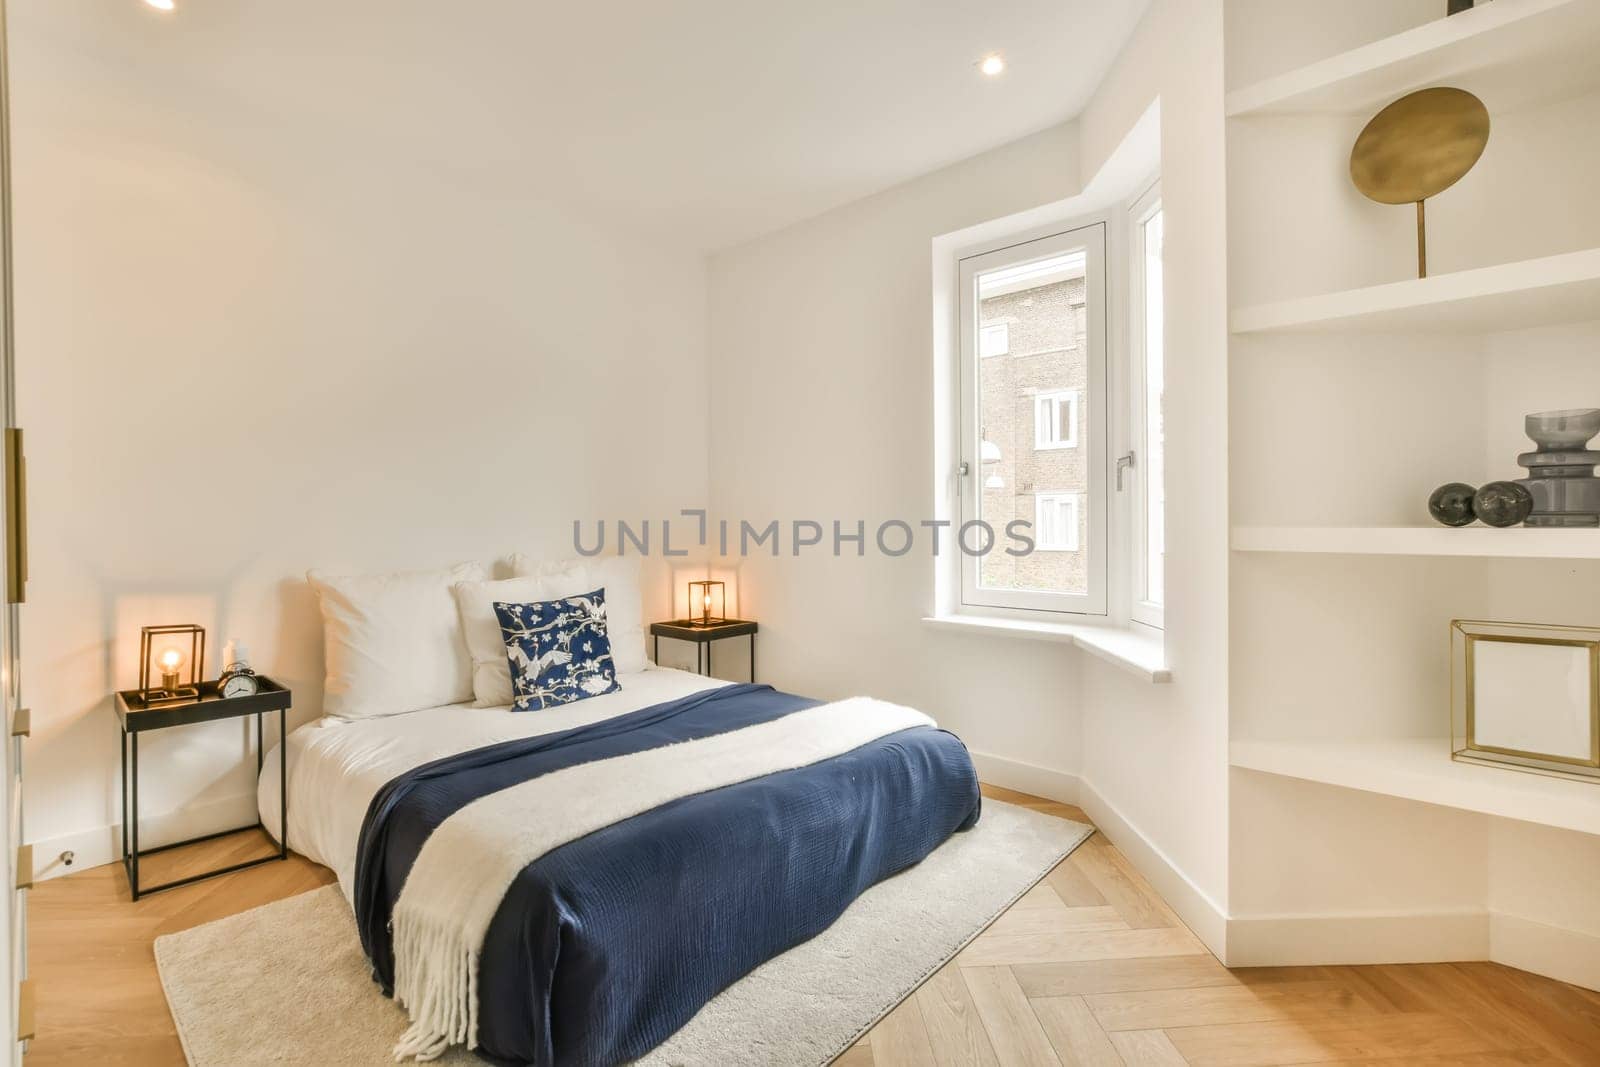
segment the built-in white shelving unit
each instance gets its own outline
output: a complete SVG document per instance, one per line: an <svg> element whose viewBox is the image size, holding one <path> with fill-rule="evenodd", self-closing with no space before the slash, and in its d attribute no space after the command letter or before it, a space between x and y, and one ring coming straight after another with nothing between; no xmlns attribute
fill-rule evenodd
<svg viewBox="0 0 1600 1067"><path fill-rule="evenodd" d="M1235 551L1364 555L1547 559L1600 559L1600 529L1535 529L1522 527L1499 529L1477 526L1461 528L1433 527L1235 527L1231 538Z"/></svg>
<svg viewBox="0 0 1600 1067"><path fill-rule="evenodd" d="M1476 93L1501 108L1525 106L1528 102L1574 96L1600 85L1600 64L1595 61L1593 42L1600 31L1600 6L1589 0L1496 0L1456 16L1439 20L1228 93L1226 111L1230 117L1302 113L1364 114L1408 91L1446 80Z"/></svg>
<svg viewBox="0 0 1600 1067"><path fill-rule="evenodd" d="M1233 309L1230 326L1235 334L1292 333L1394 333L1398 332L1471 333L1508 330L1600 319L1600 248L1580 251L1424 278Z"/></svg>
<svg viewBox="0 0 1600 1067"><path fill-rule="evenodd" d="M1275 963L1490 958L1557 978L1591 984L1600 913L1587 883L1566 873L1600 864L1600 783L1452 759L1453 618L1600 625L1600 529L1450 528L1427 523L1422 501L1440 482L1514 476L1525 414L1546 409L1600 407L1600 208L1591 177L1600 166L1600 0L1493 0L1447 18L1442 4L1319 4L1312 0L1239 0L1241 15L1228 27L1229 71L1249 73L1226 94L1231 558L1229 589L1230 896L1242 914L1270 919ZM1415 89L1454 86L1477 94L1490 112L1492 135L1477 167L1427 205L1433 276L1415 279L1416 211L1369 202L1350 183L1347 160L1358 131L1381 108ZM1488 940L1461 927L1463 909L1514 915L1538 936L1518 941L1510 923Z"/></svg>
<svg viewBox="0 0 1600 1067"><path fill-rule="evenodd" d="M1372 447L1343 448L1316 419L1317 445L1257 453L1241 466L1233 506L1254 522L1231 530L1237 569L1230 606L1248 650L1236 649L1230 760L1237 768L1600 836L1600 784L1453 761L1448 738L1416 738L1417 732L1448 729L1449 664L1440 654L1449 619L1488 605L1508 617L1580 622L1597 586L1600 529L1293 525L1300 502L1281 486L1372 484L1376 497L1419 499L1418 469L1450 470L1431 435L1449 436L1468 473L1537 407L1600 405L1600 376L1578 358L1600 313L1600 254L1594 202L1562 167L1593 167L1591 109L1574 102L1600 93L1600 0L1494 0L1229 91L1231 330L1236 339L1231 417L1250 420L1305 404L1349 415L1336 432L1392 441L1393 466L1375 463ZM1405 92L1433 85L1453 85L1479 94L1490 111L1498 136L1464 203L1504 206L1531 222L1515 232L1498 215L1478 233L1455 218L1448 262L1486 265L1384 284L1319 293L1342 278L1365 280L1362 242L1375 239L1392 256L1403 217L1382 228L1335 172L1359 124ZM1378 566L1361 556L1534 561L1454 572ZM1280 170L1301 194L1289 198L1254 179ZM1319 678L1306 646L1324 649L1339 668ZM1263 796L1289 798L1287 783L1262 780ZM1330 740L1331 724L1346 721L1357 740ZM1305 625L1277 626L1281 612L1299 609ZM1567 328L1509 341L1516 330ZM1321 557L1281 564L1266 555ZM1368 392L1382 394L1370 413L1362 407ZM1384 359L1411 371L1387 375ZM1327 813L1302 790L1309 812ZM1317 294L1259 302L1286 292ZM1373 613L1348 610L1370 601Z"/></svg>
<svg viewBox="0 0 1600 1067"><path fill-rule="evenodd" d="M1453 761L1449 740L1441 738L1404 738L1363 741L1279 740L1234 740L1230 748L1231 763L1236 767L1387 795L1592 834L1600 834L1600 786L1584 782Z"/></svg>

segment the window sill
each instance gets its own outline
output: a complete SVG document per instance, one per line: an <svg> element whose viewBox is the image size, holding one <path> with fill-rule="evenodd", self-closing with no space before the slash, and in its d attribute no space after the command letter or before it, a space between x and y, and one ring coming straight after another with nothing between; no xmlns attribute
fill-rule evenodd
<svg viewBox="0 0 1600 1067"><path fill-rule="evenodd" d="M1123 627L1060 623L971 615L947 615L921 619L925 627L952 632L979 633L1072 644L1095 656L1153 683L1171 682L1171 673L1166 664L1164 640L1160 631L1141 625Z"/></svg>

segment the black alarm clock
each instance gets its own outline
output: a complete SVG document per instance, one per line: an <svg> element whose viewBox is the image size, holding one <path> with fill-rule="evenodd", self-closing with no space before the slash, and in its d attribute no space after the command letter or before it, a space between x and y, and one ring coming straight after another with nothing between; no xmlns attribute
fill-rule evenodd
<svg viewBox="0 0 1600 1067"><path fill-rule="evenodd" d="M218 692L221 697L228 698L256 695L260 686L258 675L244 662L237 662L226 665L218 681Z"/></svg>
<svg viewBox="0 0 1600 1067"><path fill-rule="evenodd" d="M235 638L228 641L224 647L222 659L225 665L217 683L218 694L224 698L230 698L256 695L260 690L260 680L248 662L248 652L245 646Z"/></svg>

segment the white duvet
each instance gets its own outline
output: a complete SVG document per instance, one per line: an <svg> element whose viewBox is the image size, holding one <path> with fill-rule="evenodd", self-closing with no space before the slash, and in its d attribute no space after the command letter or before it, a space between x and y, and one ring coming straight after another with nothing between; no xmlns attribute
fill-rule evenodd
<svg viewBox="0 0 1600 1067"><path fill-rule="evenodd" d="M357 847L362 824L372 797L385 783L407 770L442 757L507 740L555 732L603 720L727 683L682 671L654 667L617 676L621 690L552 709L515 713L506 708L476 708L463 704L346 722L324 718L295 730L288 736L288 846L333 870L348 901L353 897ZM279 745L268 753L258 785L258 804L265 828L277 838L279 831Z"/></svg>

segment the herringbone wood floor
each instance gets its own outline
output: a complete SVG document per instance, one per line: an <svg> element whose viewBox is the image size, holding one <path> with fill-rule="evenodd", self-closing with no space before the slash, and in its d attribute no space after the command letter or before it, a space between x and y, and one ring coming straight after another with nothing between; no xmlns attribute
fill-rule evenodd
<svg viewBox="0 0 1600 1067"><path fill-rule="evenodd" d="M1391 1065L1600 1064L1600 995L1491 964L1226 970L1202 946L1117 851L1097 835L1084 844L978 939L839 1059L847 1067L1116 1064L1151 1065L1387 1064ZM105 866L38 885L30 906L30 960L36 988L38 1037L28 1053L30 1067L58 1064L179 1064L183 1058L157 978L151 947L154 938L331 882L332 872L297 857L131 902L120 866ZM151 882L245 858L266 842L242 835L159 856L148 865ZM1089 821L1073 807L986 787L985 794L1064 817Z"/></svg>

